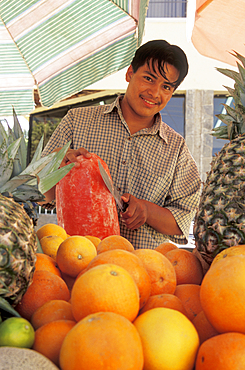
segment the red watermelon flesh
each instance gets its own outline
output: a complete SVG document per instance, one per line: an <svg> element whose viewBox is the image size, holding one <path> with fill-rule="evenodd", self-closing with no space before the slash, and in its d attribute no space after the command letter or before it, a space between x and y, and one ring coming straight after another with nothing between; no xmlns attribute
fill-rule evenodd
<svg viewBox="0 0 245 370"><path fill-rule="evenodd" d="M64 228L69 235L79 235L84 236L86 235L95 236L102 239L110 235L120 235L119 224L117 210L114 198L105 185L100 173L98 163L99 158L104 168L111 178L107 164L97 155L92 153L89 159L82 156L77 157L80 167L73 167L69 172L56 186L56 208L58 225Z"/></svg>

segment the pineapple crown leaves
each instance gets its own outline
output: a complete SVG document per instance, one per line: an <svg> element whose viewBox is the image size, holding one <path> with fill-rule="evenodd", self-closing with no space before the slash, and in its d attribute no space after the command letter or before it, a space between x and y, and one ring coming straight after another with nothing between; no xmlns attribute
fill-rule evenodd
<svg viewBox="0 0 245 370"><path fill-rule="evenodd" d="M211 135L212 135L218 138L232 140L238 136L245 133L245 57L236 52L230 53L237 58L242 64L237 62L238 72L229 69L217 68L219 72L234 80L234 89L225 87L234 100L234 108L231 107L223 103L227 114L220 113L222 114L215 115L227 126L220 126L212 130Z"/></svg>

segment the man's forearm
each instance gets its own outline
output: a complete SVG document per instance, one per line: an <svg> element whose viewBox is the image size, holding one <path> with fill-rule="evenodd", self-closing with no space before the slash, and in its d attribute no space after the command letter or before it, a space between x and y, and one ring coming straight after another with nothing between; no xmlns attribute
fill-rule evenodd
<svg viewBox="0 0 245 370"><path fill-rule="evenodd" d="M153 203L147 201L143 201L146 203L147 211L147 218L146 222L152 227L159 232L165 235L182 235L183 233L179 227L174 217L170 211L166 208L161 207Z"/></svg>
<svg viewBox="0 0 245 370"><path fill-rule="evenodd" d="M45 199L42 201L37 203L40 205L44 204L49 203L53 200L54 200L56 196L55 197L55 192L56 186L54 186L54 187L50 189L50 190L45 193L44 192Z"/></svg>

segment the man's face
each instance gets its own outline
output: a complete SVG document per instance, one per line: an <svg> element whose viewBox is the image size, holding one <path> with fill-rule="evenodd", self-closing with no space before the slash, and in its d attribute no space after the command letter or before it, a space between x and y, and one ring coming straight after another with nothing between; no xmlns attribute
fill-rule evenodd
<svg viewBox="0 0 245 370"><path fill-rule="evenodd" d="M129 82L125 97L129 108L138 116L145 117L151 117L163 109L171 98L175 88L173 83L179 78L179 71L172 65L166 63L164 67L166 78L161 75L157 67L155 69L155 73L150 63L150 68L147 63L142 66L134 73L131 65L126 74L126 81Z"/></svg>

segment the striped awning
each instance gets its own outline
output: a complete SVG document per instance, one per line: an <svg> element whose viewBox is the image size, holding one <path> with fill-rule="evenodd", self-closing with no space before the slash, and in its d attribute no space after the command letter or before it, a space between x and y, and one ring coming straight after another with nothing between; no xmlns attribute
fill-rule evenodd
<svg viewBox="0 0 245 370"><path fill-rule="evenodd" d="M99 80L129 65L136 50L142 41L145 19L149 0L0 0L0 116L11 115L13 105L18 115L27 114L34 109L34 88L38 89L42 106L50 107L55 103L80 91Z"/></svg>

